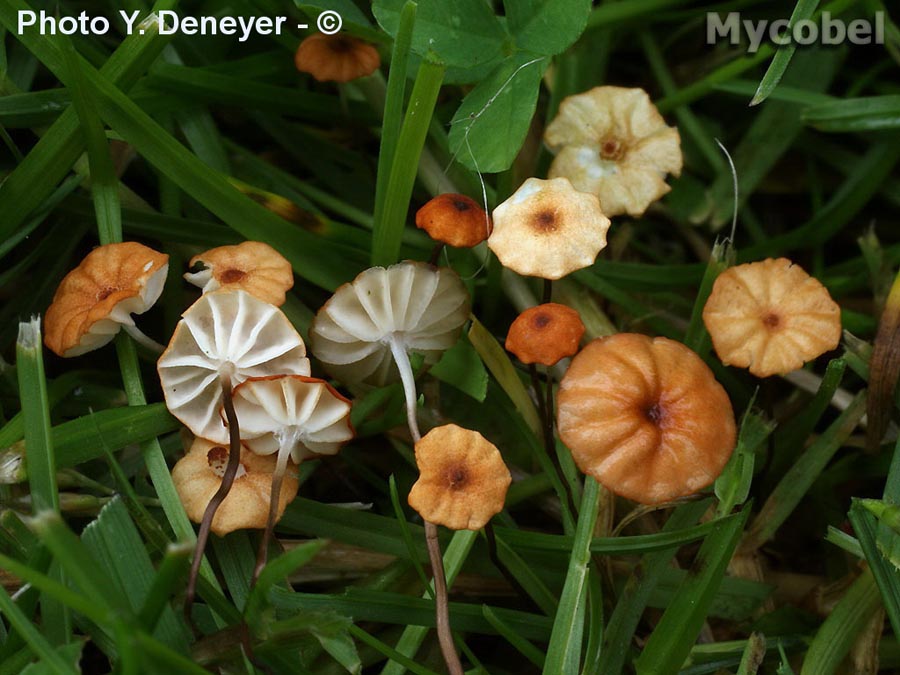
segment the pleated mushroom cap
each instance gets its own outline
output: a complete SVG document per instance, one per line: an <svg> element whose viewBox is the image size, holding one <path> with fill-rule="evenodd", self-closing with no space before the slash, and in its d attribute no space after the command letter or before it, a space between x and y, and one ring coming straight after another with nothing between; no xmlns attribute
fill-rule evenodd
<svg viewBox="0 0 900 675"><path fill-rule="evenodd" d="M295 54L295 66L299 71L309 73L318 81L332 81L344 83L373 74L380 66L380 55L375 47L349 35L316 33L302 40Z"/></svg>
<svg viewBox="0 0 900 675"><path fill-rule="evenodd" d="M168 256L136 242L125 242L100 246L91 251L78 266L67 274L58 287L44 320L45 345L59 356L74 357L96 349L110 342L124 325L135 325L130 315L144 313L154 305L162 291L168 269Z"/></svg>
<svg viewBox="0 0 900 675"><path fill-rule="evenodd" d="M739 265L728 269L718 276L703 311L703 318L717 354L724 364L747 368L758 377L786 374L799 368L805 363L837 347L841 336L840 309L822 284L788 259L780 258Z"/></svg>
<svg viewBox="0 0 900 675"><path fill-rule="evenodd" d="M269 245L262 242L247 241L236 245L218 247L197 255L190 260L190 266L203 265L201 271L184 273L184 278L190 283L201 288L204 293L220 289L243 290L264 301L280 307L285 301L285 294L294 284L293 272L290 262Z"/></svg>
<svg viewBox="0 0 900 675"><path fill-rule="evenodd" d="M454 424L448 424L433 429L415 444L416 463L421 474L409 493L408 502L425 520L456 530L478 530L503 509L507 491L511 482L511 476L497 448L476 431L465 429Z"/></svg>
<svg viewBox="0 0 900 675"><path fill-rule="evenodd" d="M365 270L351 282L340 287L319 311L312 323L309 334L312 352L336 378L342 381L378 386L397 379L399 375L391 354L390 339L396 339L403 349L421 354L427 364L434 363L444 351L454 345L469 314L469 296L458 274L447 268L436 268L425 263L405 261L387 268L375 267Z"/></svg>
<svg viewBox="0 0 900 675"><path fill-rule="evenodd" d="M310 369L303 340L285 316L278 308L243 291L226 291L222 290L204 294L185 312L157 366L167 406L172 414L184 423L196 436L220 443L228 443L228 431L220 414L223 399L220 377L227 376L234 387L249 378L280 374L309 375Z"/></svg>
<svg viewBox="0 0 900 675"><path fill-rule="evenodd" d="M353 438L355 432L350 421L351 403L324 380L296 375L281 375L261 378L249 378L234 390L234 406L240 422L245 445L255 453L265 455L277 453L281 443L292 443L291 457L296 464L315 455L335 455L342 445Z"/></svg>
<svg viewBox="0 0 900 675"><path fill-rule="evenodd" d="M567 306L556 303L545 303L525 310L511 324L504 347L525 364L537 363L548 366L552 366L564 358L575 354L578 350L580 342L585 332L585 328L577 311Z"/></svg>
<svg viewBox="0 0 900 675"><path fill-rule="evenodd" d="M637 334L619 334L592 341L575 357L560 384L557 409L559 434L582 472L593 477L614 493L643 504L656 504L692 494L711 484L724 468L735 446L736 430L733 411L729 397L699 356L682 344L665 338L652 338Z"/></svg>
<svg viewBox="0 0 900 675"><path fill-rule="evenodd" d="M503 265L519 274L547 279L558 279L593 264L598 254L607 244L606 233L611 223L604 214L596 197L576 190L566 178L547 180L529 178L514 194L494 209L492 230L487 244Z"/></svg>
<svg viewBox="0 0 900 675"><path fill-rule="evenodd" d="M269 510L272 486L272 477L276 464L276 457L258 455L244 448L241 453L240 464L231 490L218 509L212 522L211 531L221 537L238 529L265 528ZM209 502L221 484L228 458L227 447L202 439L196 439L187 454L175 464L172 470L172 477L176 490L188 516L194 523L200 523ZM290 466L284 477L278 505L277 518L281 517L286 507L298 494L299 483L294 468Z"/></svg>

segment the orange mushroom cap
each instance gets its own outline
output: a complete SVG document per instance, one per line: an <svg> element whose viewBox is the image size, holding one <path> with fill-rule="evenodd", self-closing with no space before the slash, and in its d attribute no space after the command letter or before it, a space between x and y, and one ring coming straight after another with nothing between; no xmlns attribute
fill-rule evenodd
<svg viewBox="0 0 900 675"><path fill-rule="evenodd" d="M577 311L567 306L556 303L547 303L525 310L512 322L505 344L506 349L514 354L524 364L538 363L551 367L563 358L574 355L585 332L585 328Z"/></svg>
<svg viewBox="0 0 900 675"><path fill-rule="evenodd" d="M239 529L255 528L261 529L266 527L272 487L272 475L276 466L276 455L261 456L242 447L240 462L235 480L231 490L216 512L211 529L218 537ZM220 486L228 458L228 450L223 446L197 437L186 455L176 463L172 470L172 478L187 515L193 522L200 523L210 500ZM278 505L277 518L281 517L288 503L296 497L299 486L299 480L290 468L284 477Z"/></svg>
<svg viewBox="0 0 900 675"><path fill-rule="evenodd" d="M380 55L375 47L349 35L338 34L330 35L317 33L308 37L301 42L295 54L295 65L299 71L309 73L318 81L348 82L374 73L380 66Z"/></svg>
<svg viewBox="0 0 900 675"><path fill-rule="evenodd" d="M718 276L703 311L703 320L710 334L716 353L724 364L749 368L750 372L760 377L787 373L800 368L803 364L838 346L841 335L840 307L834 302L822 284L788 259L778 258L731 267Z"/></svg>
<svg viewBox="0 0 900 675"><path fill-rule="evenodd" d="M479 433L449 423L431 430L415 446L415 454L420 476L410 491L408 502L425 520L456 530L478 530L503 508L511 476L497 448Z"/></svg>
<svg viewBox="0 0 900 675"><path fill-rule="evenodd" d="M99 246L89 253L80 264L63 278L45 315L45 345L53 352L64 357L77 356L101 347L111 341L123 325L134 325L130 314L142 314L155 303L162 291L168 267L168 256L136 242L124 242Z"/></svg>
<svg viewBox="0 0 900 675"><path fill-rule="evenodd" d="M462 194L446 193L434 197L418 210L416 217L416 226L426 231L432 239L460 248L471 248L485 240L490 232L490 219L486 212L476 201Z"/></svg>
<svg viewBox="0 0 900 675"><path fill-rule="evenodd" d="M200 264L205 267L201 271L185 273L184 278L191 283L201 288L204 293L222 288L243 290L268 303L280 306L285 303L285 292L293 286L294 280L291 264L277 251L267 244L255 241L247 241L237 245L218 247L197 255L190 260L190 267Z"/></svg>
<svg viewBox="0 0 900 675"><path fill-rule="evenodd" d="M619 334L592 341L575 357L560 384L557 409L559 433L581 471L592 476L614 493L643 504L657 504L694 493L712 483L724 468L735 446L736 430L732 405L725 391L699 356L682 344L665 338L652 338L637 334Z"/></svg>

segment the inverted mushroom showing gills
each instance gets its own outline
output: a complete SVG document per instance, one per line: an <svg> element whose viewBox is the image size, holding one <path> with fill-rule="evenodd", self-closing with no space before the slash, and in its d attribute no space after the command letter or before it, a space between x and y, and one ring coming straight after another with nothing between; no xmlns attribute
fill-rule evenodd
<svg viewBox="0 0 900 675"><path fill-rule="evenodd" d="M788 259L780 258L734 266L720 274L704 307L703 318L717 354L724 364L747 368L758 377L786 374L801 367L807 362L838 346L841 335L840 308L822 284Z"/></svg>
<svg viewBox="0 0 900 675"><path fill-rule="evenodd" d="M558 427L561 440L567 445L580 470L596 479L614 493L644 504L656 504L692 494L712 483L724 468L735 446L736 432L733 410L728 395L699 356L682 344L665 338L652 338L637 334L619 334L591 342L575 358L560 384L558 399Z"/></svg>
<svg viewBox="0 0 900 675"><path fill-rule="evenodd" d="M218 247L197 255L190 260L190 268L201 267L198 271L185 273L184 277L188 282L202 289L204 293L220 289L243 290L266 302L279 306L284 304L286 291L293 286L294 281L291 263L270 246L261 242L247 241L237 245Z"/></svg>
<svg viewBox="0 0 900 675"><path fill-rule="evenodd" d="M53 352L64 357L74 357L99 348L111 341L120 329L124 329L139 342L154 350L162 348L136 328L131 315L144 313L154 305L162 292L168 269L168 256L136 242L124 242L100 246L91 251L77 267L66 275L58 287L44 320L45 344Z"/></svg>

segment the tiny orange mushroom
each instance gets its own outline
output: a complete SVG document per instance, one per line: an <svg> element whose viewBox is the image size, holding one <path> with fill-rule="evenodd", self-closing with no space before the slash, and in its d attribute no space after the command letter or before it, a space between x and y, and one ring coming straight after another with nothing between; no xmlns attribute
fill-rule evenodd
<svg viewBox="0 0 900 675"><path fill-rule="evenodd" d="M308 37L301 42L295 54L295 66L299 71L309 73L319 82L331 81L344 83L373 74L380 66L380 55L375 47L349 35L337 34L331 35L317 33Z"/></svg>
<svg viewBox="0 0 900 675"><path fill-rule="evenodd" d="M644 504L657 504L692 494L712 483L724 468L735 446L736 430L733 411L728 395L699 356L682 344L665 338L652 338L638 334L618 334L592 341L575 358L560 384L558 399L558 426L561 439L569 448L578 467L616 494Z"/></svg>
<svg viewBox="0 0 900 675"><path fill-rule="evenodd" d="M506 349L514 354L524 364L537 363L548 366L552 366L564 358L577 353L580 342L586 330L577 311L567 306L556 303L546 303L525 310L512 322L505 344Z"/></svg>
<svg viewBox="0 0 900 675"><path fill-rule="evenodd" d="M292 265L280 253L266 243L254 241L245 241L240 244L218 247L197 255L190 260L190 267L203 266L199 271L186 273L184 277L188 282L201 288L204 293L220 289L235 290L243 290L264 301L277 306L283 305L285 301L285 294L294 284Z"/></svg>
<svg viewBox="0 0 900 675"><path fill-rule="evenodd" d="M444 526L454 530L477 530L485 526L491 518L502 510L511 480L511 476L497 448L479 433L449 423L433 429L415 444L415 454L420 476L410 491L408 502L426 521Z"/></svg>
<svg viewBox="0 0 900 675"><path fill-rule="evenodd" d="M840 309L822 284L788 259L780 258L734 266L718 276L703 311L703 320L710 334L716 353L724 364L748 368L752 374L761 377L788 373L801 367L805 363L838 346L841 335Z"/></svg>
<svg viewBox="0 0 900 675"><path fill-rule="evenodd" d="M420 208L416 214L416 226L426 231L432 239L459 248L471 248L486 240L490 232L490 218L484 210L476 201L462 194L444 193L433 198Z"/></svg>

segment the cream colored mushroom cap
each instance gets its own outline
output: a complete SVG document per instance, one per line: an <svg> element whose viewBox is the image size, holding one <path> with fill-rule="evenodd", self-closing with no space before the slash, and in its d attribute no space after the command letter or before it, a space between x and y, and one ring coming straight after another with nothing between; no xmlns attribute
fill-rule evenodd
<svg viewBox="0 0 900 675"><path fill-rule="evenodd" d="M816 279L810 276L798 265L785 258L779 258L734 266L718 276L703 311L703 318L717 354L724 364L747 368L758 377L788 373L801 367L805 363L838 346L841 335L840 307L833 301L825 287Z"/></svg>
<svg viewBox="0 0 900 675"><path fill-rule="evenodd" d="M180 420L197 436L221 443L228 442L228 431L221 417L222 399L220 376L229 376L233 387L249 378L280 374L309 375L310 369L303 340L285 316L278 308L243 291L217 291L203 295L183 315L167 348L159 359L157 367L167 406L172 414Z"/></svg>
<svg viewBox="0 0 900 675"><path fill-rule="evenodd" d="M610 224L595 196L576 190L567 178L556 178L549 180L530 178L511 196L493 211L493 229L487 244L504 266L522 275L553 279L558 279L593 264L598 254L606 245L606 234Z"/></svg>
<svg viewBox="0 0 900 675"><path fill-rule="evenodd" d="M350 421L351 403L324 380L296 375L280 375L269 377L248 379L234 390L234 405L240 423L245 445L257 454L267 455L278 452L281 442L292 442L291 458L298 464L304 459L318 455L335 455L344 443L352 439L355 433Z"/></svg>
<svg viewBox="0 0 900 675"><path fill-rule="evenodd" d="M671 190L665 180L667 174L679 176L683 166L679 130L668 126L644 90L609 86L602 86L563 99L558 114L545 130L544 142L556 156L549 170L549 177L567 177L577 189L597 195L604 213L613 216L625 213L636 217L642 215L648 206Z"/></svg>
<svg viewBox="0 0 900 675"><path fill-rule="evenodd" d="M507 491L511 482L511 476L497 448L479 433L451 424L434 428L415 444L416 462L421 475L410 491L408 502L425 520L456 530L478 530L503 509Z"/></svg>
<svg viewBox="0 0 900 675"><path fill-rule="evenodd" d="M239 468L231 490L218 509L212 522L211 530L215 535L222 536L238 529L265 529L270 505L273 473L276 467L276 458L272 456L261 456L242 448ZM176 490L188 516L195 523L200 523L210 500L221 484L228 458L228 450L221 445L202 439L196 439L187 454L175 464L172 470L172 477ZM293 468L289 465L284 477L277 510L276 521L281 518L286 507L297 495L299 482Z"/></svg>
<svg viewBox="0 0 900 675"><path fill-rule="evenodd" d="M375 267L365 270L351 282L340 287L319 311L312 323L309 334L313 354L341 381L380 386L400 377L391 355L390 340L395 338L403 349L422 354L427 364L436 362L442 352L454 345L469 314L469 298L465 287L457 274L449 268L437 268L425 263L405 261L386 268Z"/></svg>
<svg viewBox="0 0 900 675"><path fill-rule="evenodd" d="M236 289L243 290L266 302L279 306L285 302L285 292L293 286L294 280L291 264L277 251L266 243L254 241L248 241L235 245L218 247L197 255L190 260L191 268L200 263L205 267L198 272L189 272L183 275L188 282L202 289L204 293L220 289Z"/></svg>
<svg viewBox="0 0 900 675"><path fill-rule="evenodd" d="M168 269L168 256L136 242L122 242L98 247L92 250L77 267L67 274L58 287L44 320L46 346L61 357L74 357L99 348L111 341L124 325L135 325L131 315L144 313L156 303L163 289Z"/></svg>

